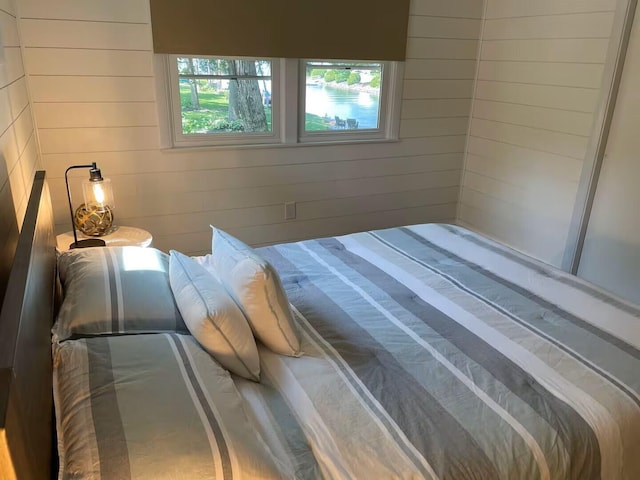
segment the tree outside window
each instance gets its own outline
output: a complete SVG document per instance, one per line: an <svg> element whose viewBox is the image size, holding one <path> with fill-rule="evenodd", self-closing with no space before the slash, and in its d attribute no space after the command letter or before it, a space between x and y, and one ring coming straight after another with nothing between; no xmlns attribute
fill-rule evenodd
<svg viewBox="0 0 640 480"><path fill-rule="evenodd" d="M271 61L258 59L238 59L177 57L182 127L182 133L186 135L200 134L263 133L272 132L271 85Z"/></svg>

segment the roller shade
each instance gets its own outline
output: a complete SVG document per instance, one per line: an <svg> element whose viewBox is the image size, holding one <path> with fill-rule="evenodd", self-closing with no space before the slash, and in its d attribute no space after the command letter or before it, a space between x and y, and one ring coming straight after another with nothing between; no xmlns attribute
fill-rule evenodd
<svg viewBox="0 0 640 480"><path fill-rule="evenodd" d="M390 60L403 61L405 57L409 8L409 0L180 0L150 0L154 48L154 52L195 56L204 55L369 60Z"/></svg>

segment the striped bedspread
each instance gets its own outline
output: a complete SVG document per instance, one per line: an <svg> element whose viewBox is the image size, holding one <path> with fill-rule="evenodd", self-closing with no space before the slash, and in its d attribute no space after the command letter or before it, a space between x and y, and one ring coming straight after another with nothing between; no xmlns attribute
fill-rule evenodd
<svg viewBox="0 0 640 480"><path fill-rule="evenodd" d="M300 359L282 357L260 349L263 384L235 380L254 423L274 454L289 466L293 478L388 479L392 478L465 479L567 479L640 480L640 313L638 308L611 297L585 282L540 264L460 228L446 225L422 225L262 248L261 253L277 267L299 323L305 355Z"/></svg>
<svg viewBox="0 0 640 480"><path fill-rule="evenodd" d="M146 480L231 480L252 479L279 480L288 476L278 465L250 423L229 373L216 363L190 335L158 334L93 337L54 344L54 390L60 461L59 479Z"/></svg>

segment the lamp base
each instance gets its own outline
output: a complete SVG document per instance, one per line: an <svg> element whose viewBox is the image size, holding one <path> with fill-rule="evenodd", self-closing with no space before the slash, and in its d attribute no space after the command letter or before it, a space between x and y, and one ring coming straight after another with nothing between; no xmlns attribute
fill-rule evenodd
<svg viewBox="0 0 640 480"><path fill-rule="evenodd" d="M89 239L79 240L70 244L69 249L83 248L94 247L101 247L106 246L106 242L104 240L91 238L93 239Z"/></svg>

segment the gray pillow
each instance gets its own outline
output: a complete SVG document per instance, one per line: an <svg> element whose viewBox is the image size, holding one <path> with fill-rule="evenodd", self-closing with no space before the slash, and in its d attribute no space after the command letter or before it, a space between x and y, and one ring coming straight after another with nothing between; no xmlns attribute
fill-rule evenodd
<svg viewBox="0 0 640 480"><path fill-rule="evenodd" d="M127 246L123 247L89 248L72 250L62 253L58 260L59 275L62 284L64 297L57 320L53 328L53 340L57 342L72 338L101 335L164 332L188 332L172 295L168 276L169 256L157 249Z"/></svg>

